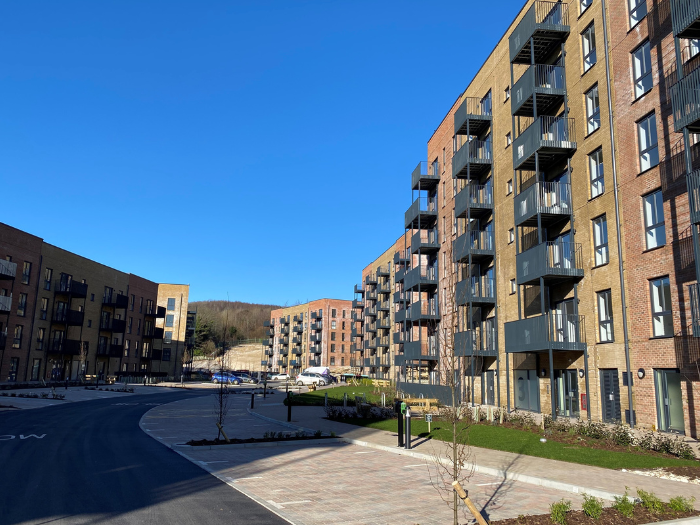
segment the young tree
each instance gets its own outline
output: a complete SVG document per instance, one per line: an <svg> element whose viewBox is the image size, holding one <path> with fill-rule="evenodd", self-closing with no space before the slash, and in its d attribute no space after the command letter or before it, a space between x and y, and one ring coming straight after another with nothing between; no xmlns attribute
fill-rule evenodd
<svg viewBox="0 0 700 525"><path fill-rule="evenodd" d="M222 352L217 358L217 367L220 374L220 380L215 398L216 402L216 411L215 413L218 432L217 435L217 440L221 438L222 431L229 407L229 395L228 382L225 374L228 370L227 336L228 328L228 314L222 332Z"/></svg>

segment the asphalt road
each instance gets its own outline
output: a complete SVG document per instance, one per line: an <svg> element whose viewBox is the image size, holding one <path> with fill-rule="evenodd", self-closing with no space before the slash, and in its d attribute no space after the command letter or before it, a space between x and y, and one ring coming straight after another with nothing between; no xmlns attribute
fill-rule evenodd
<svg viewBox="0 0 700 525"><path fill-rule="evenodd" d="M277 525L288 523L145 434L138 426L140 417L156 403L166 403L205 393L168 392L159 394L125 396L112 399L70 403L63 406L0 413L0 524L38 523L65 524L193 524L248 523Z"/></svg>

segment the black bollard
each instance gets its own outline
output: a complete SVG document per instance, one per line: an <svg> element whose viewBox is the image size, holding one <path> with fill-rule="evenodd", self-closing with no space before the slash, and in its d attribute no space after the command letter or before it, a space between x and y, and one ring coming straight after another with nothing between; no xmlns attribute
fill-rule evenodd
<svg viewBox="0 0 700 525"><path fill-rule="evenodd" d="M397 400L394 407L395 413L397 414L398 428L398 447L404 447L403 424L403 415L401 412L401 401Z"/></svg>
<svg viewBox="0 0 700 525"><path fill-rule="evenodd" d="M289 392L287 392L287 401L288 411L287 418L287 422L291 422L291 415L292 411L291 404L291 393Z"/></svg>
<svg viewBox="0 0 700 525"><path fill-rule="evenodd" d="M410 451L411 447L411 418L410 411L409 409L406 413L406 418L405 416L406 424L406 430L405 449Z"/></svg>
<svg viewBox="0 0 700 525"><path fill-rule="evenodd" d="M255 395L254 393L251 393L251 409L254 409L254 405Z"/></svg>

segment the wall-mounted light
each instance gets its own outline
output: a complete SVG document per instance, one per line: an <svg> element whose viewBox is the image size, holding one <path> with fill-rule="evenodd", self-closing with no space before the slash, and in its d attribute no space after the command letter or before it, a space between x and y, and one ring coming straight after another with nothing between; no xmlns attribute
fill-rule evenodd
<svg viewBox="0 0 700 525"><path fill-rule="evenodd" d="M584 378L585 374L585 373L584 369L579 369L578 372L578 374L580 378Z"/></svg>
<svg viewBox="0 0 700 525"><path fill-rule="evenodd" d="M542 367L540 374L540 375L542 378L546 377L546 370L543 368Z"/></svg>
<svg viewBox="0 0 700 525"><path fill-rule="evenodd" d="M637 373L639 379L643 379L645 376L645 370L642 368L640 368Z"/></svg>

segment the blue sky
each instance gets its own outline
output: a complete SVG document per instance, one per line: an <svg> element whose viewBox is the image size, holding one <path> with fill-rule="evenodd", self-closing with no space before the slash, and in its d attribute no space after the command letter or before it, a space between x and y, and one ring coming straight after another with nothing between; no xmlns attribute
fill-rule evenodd
<svg viewBox="0 0 700 525"><path fill-rule="evenodd" d="M403 233L403 214L411 202L410 173L425 157L427 140L517 14L525 1L362 2L299 1L207 2L156 1L64 2L5 2L0 9L0 166L4 196L0 220L104 264L160 282L190 283L190 300L229 299L281 305L323 297L349 298L362 269Z"/></svg>

